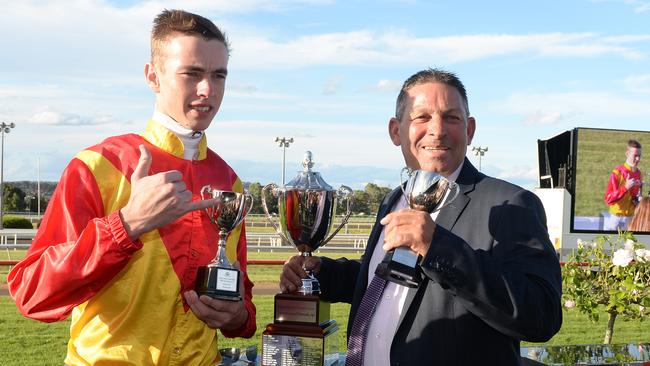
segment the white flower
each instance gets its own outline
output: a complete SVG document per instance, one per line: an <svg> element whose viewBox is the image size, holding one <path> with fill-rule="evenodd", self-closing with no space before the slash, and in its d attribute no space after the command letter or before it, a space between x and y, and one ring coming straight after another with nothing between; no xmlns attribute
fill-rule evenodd
<svg viewBox="0 0 650 366"><path fill-rule="evenodd" d="M615 251L612 259L612 263L616 266L626 267L628 264L634 260L634 254L635 254L633 250L628 250L627 247L627 242L626 244L626 249L620 249Z"/></svg>
<svg viewBox="0 0 650 366"><path fill-rule="evenodd" d="M637 260L642 263L649 262L650 262L650 250L644 249L637 249L635 252Z"/></svg>
<svg viewBox="0 0 650 366"><path fill-rule="evenodd" d="M639 310L642 314L645 310L645 307L641 305L639 305Z"/></svg>
<svg viewBox="0 0 650 366"><path fill-rule="evenodd" d="M576 304L575 301L571 300L566 300L564 305L567 309L571 309L571 308L575 307Z"/></svg>
<svg viewBox="0 0 650 366"><path fill-rule="evenodd" d="M577 247L581 249L585 247L588 243L579 238L577 240Z"/></svg>
<svg viewBox="0 0 650 366"><path fill-rule="evenodd" d="M627 239L625 243L624 244L624 248L625 250L634 251L635 247L635 243L633 240Z"/></svg>

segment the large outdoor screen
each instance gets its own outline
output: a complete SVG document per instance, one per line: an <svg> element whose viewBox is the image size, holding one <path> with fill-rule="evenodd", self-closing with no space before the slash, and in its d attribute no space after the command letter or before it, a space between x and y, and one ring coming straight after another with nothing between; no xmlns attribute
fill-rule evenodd
<svg viewBox="0 0 650 366"><path fill-rule="evenodd" d="M642 155L638 167L641 171L644 184L641 189L642 195L647 197L650 186L650 176L648 172L650 165L650 131L636 131L584 128L577 128L572 131L572 155L569 160L570 164L571 183L569 191L572 195L571 232L614 232L614 230L609 230L605 224L609 212L609 208L604 199L610 175L616 167L623 164L626 159L627 142L631 139L639 141L642 146L642 152L648 152L647 156Z"/></svg>

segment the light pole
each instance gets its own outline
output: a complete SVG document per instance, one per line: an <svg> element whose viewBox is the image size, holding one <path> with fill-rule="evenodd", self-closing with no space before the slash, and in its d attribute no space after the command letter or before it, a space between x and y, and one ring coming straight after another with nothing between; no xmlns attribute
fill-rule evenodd
<svg viewBox="0 0 650 366"><path fill-rule="evenodd" d="M3 121L0 125L1 142L0 145L0 230L4 229L3 224L3 209L4 211L3 202L3 192L4 194L3 185L3 165L4 143L4 137L5 133L9 133L15 126L13 122L8 124Z"/></svg>
<svg viewBox="0 0 650 366"><path fill-rule="evenodd" d="M282 186L284 186L285 182L285 167L286 149L291 145L289 144L294 142L293 137L289 138L281 137L276 137L275 142L278 143L278 146L283 148L282 172Z"/></svg>
<svg viewBox="0 0 650 366"><path fill-rule="evenodd" d="M482 158L487 150L488 152L488 147L483 148L479 146L477 147L472 147L472 151L474 152L475 156L478 156L479 158L479 165L478 170L481 171L481 162Z"/></svg>

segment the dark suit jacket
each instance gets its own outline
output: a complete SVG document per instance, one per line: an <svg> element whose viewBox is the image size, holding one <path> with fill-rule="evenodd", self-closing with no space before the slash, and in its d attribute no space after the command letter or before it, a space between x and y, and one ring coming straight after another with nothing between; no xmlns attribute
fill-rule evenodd
<svg viewBox="0 0 650 366"><path fill-rule="evenodd" d="M448 366L489 365L504 366L521 364L519 346L520 340L542 342L551 338L560 328L562 322L560 265L547 233L545 213L540 200L531 192L507 182L479 173L466 158L457 182L462 191L452 204L443 208L436 219L437 226L427 255L421 261L423 280L418 289L409 289L404 309L391 348L391 365L425 365ZM387 214L401 194L399 187L386 196L380 208L362 261L324 259L319 277L324 297L333 302L351 302L348 332L366 287L369 262L381 230L379 220Z"/></svg>

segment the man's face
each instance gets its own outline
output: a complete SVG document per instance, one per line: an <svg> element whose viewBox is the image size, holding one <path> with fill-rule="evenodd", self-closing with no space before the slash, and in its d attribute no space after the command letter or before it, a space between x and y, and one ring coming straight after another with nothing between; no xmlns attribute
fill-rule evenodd
<svg viewBox="0 0 650 366"><path fill-rule="evenodd" d="M629 166L632 167L636 168L641 159L641 152L642 154L641 148L628 147L626 153L626 161Z"/></svg>
<svg viewBox="0 0 650 366"><path fill-rule="evenodd" d="M475 129L475 118L468 117L460 94L456 88L438 82L416 85L409 90L401 122L394 117L389 123L389 132L391 139L396 146L400 146L407 166L411 168L436 172L446 177L452 174L460 165L463 161L467 147L471 142Z"/></svg>
<svg viewBox="0 0 650 366"><path fill-rule="evenodd" d="M156 104L159 111L168 115L184 127L193 130L206 130L219 109L224 94L225 80L227 74L228 52L226 46L218 40L206 40L201 37L179 34L170 37L165 47L161 51L161 65L146 64L145 73L149 86L156 94Z"/></svg>

